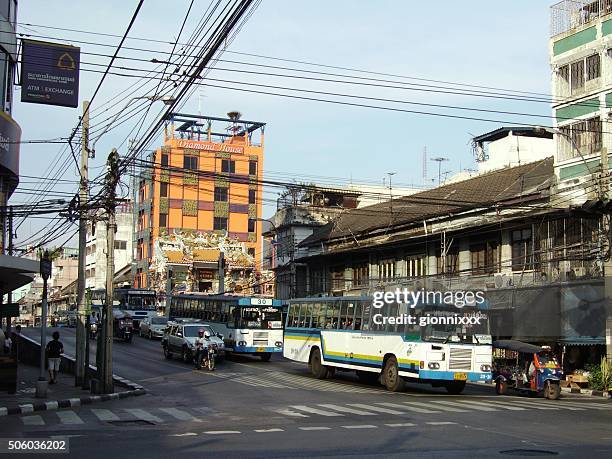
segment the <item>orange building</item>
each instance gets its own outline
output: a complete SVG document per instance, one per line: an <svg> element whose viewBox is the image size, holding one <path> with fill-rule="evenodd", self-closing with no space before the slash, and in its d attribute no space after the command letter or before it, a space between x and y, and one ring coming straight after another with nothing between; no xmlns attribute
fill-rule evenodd
<svg viewBox="0 0 612 459"><path fill-rule="evenodd" d="M135 237L136 259L135 286L165 290L164 279L170 271L175 289L180 285L180 290L218 292L218 258L220 250L224 252L226 261L226 287L234 281L254 275L261 256L262 236L260 220L262 209L263 130L265 123L240 120L240 113L233 112L228 114L231 118L217 118L193 115L172 114L166 127L163 146L146 160L138 163L142 166L139 187L137 225Z"/></svg>

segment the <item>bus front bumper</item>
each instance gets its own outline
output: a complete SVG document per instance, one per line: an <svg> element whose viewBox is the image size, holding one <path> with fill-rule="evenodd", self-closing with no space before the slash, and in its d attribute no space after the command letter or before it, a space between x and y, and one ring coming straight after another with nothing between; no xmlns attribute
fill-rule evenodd
<svg viewBox="0 0 612 459"><path fill-rule="evenodd" d="M479 381L489 382L492 380L492 376L491 372L460 372L448 371L426 370L419 370L419 379L437 380L460 381L478 382Z"/></svg>
<svg viewBox="0 0 612 459"><path fill-rule="evenodd" d="M245 346L235 345L232 350L232 352L241 353L283 353L283 347L267 346Z"/></svg>

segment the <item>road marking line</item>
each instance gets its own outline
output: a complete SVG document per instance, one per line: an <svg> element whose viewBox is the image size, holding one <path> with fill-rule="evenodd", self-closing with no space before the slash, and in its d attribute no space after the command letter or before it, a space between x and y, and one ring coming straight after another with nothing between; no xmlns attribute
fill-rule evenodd
<svg viewBox="0 0 612 459"><path fill-rule="evenodd" d="M481 411L492 412L499 411L498 409L487 406L482 406L475 404L473 404L469 401L459 401L455 402L451 401L437 401L434 403L440 404L463 408L471 409Z"/></svg>
<svg viewBox="0 0 612 459"><path fill-rule="evenodd" d="M314 427L299 427L300 430L309 431L327 430L331 430L331 428L329 427L316 427L312 426Z"/></svg>
<svg viewBox="0 0 612 459"><path fill-rule="evenodd" d="M150 413L143 409L140 409L134 408L132 409L123 409L127 412L137 418L145 421L162 423L163 421L162 419Z"/></svg>
<svg viewBox="0 0 612 459"><path fill-rule="evenodd" d="M504 409L515 411L523 411L527 409L528 408L514 406L507 404L493 401L489 402L481 402L470 400L470 403L480 405L487 406L494 405Z"/></svg>
<svg viewBox="0 0 612 459"><path fill-rule="evenodd" d="M25 404L23 405L19 405L22 414L31 413L34 411L33 405L31 404Z"/></svg>
<svg viewBox="0 0 612 459"><path fill-rule="evenodd" d="M424 413L428 414L435 413L440 413L441 411L432 410L429 404L418 402L402 402L402 404L400 405L392 403L376 403L378 404L394 408L397 408L419 413ZM419 406L422 407L424 408L419 408Z"/></svg>
<svg viewBox="0 0 612 459"><path fill-rule="evenodd" d="M522 400L512 400L512 404L514 404L528 408L539 410L556 410L560 409L558 407L548 406L543 406L540 404L536 404Z"/></svg>
<svg viewBox="0 0 612 459"><path fill-rule="evenodd" d="M192 415L184 411L172 407L170 408L159 408L159 410L179 420L184 421L201 422L201 420L192 416Z"/></svg>
<svg viewBox="0 0 612 459"><path fill-rule="evenodd" d="M347 413L354 414L362 416L371 416L378 415L375 413L368 412L366 411L358 410L341 406L340 405L330 404L318 404L318 406L329 409Z"/></svg>
<svg viewBox="0 0 612 459"><path fill-rule="evenodd" d="M197 433L190 432L186 432L188 433L174 434L170 435L170 436L177 437L194 436L197 436Z"/></svg>
<svg viewBox="0 0 612 459"><path fill-rule="evenodd" d="M239 434L242 432L238 431L232 431L228 430L226 431L208 431L202 432L205 434L212 435L216 435L235 434Z"/></svg>
<svg viewBox="0 0 612 459"><path fill-rule="evenodd" d="M259 429L253 430L258 433L279 432L284 432L284 429L276 428L272 428L270 429Z"/></svg>
<svg viewBox="0 0 612 459"><path fill-rule="evenodd" d="M349 406L353 406L358 408L362 408L368 410L375 411L388 414L401 415L406 414L405 410L404 412L387 408L384 408L371 405L363 404L349 404Z"/></svg>
<svg viewBox="0 0 612 459"><path fill-rule="evenodd" d="M393 423L391 424L385 424L386 426L391 427L413 427L417 425L413 423Z"/></svg>
<svg viewBox="0 0 612 459"><path fill-rule="evenodd" d="M373 425L348 425L344 426L340 426L343 428L348 429L368 429L377 428L377 426Z"/></svg>
<svg viewBox="0 0 612 459"><path fill-rule="evenodd" d="M56 401L50 401L45 403L47 410L53 410L58 409L58 402Z"/></svg>
<svg viewBox="0 0 612 459"><path fill-rule="evenodd" d="M581 411L585 410L581 408L577 408L566 406L564 406L562 402L556 401L558 402L553 402L555 406L548 406L548 403L541 400L539 401L517 400L514 402L522 406L527 406L534 409L545 410L554 410L565 409L573 411Z"/></svg>
<svg viewBox="0 0 612 459"><path fill-rule="evenodd" d="M56 411L57 416L60 418L60 422L63 424L69 424L73 425L78 424L84 424L84 422L75 412L71 411Z"/></svg>
<svg viewBox="0 0 612 459"><path fill-rule="evenodd" d="M612 405L604 406L597 404L586 402L571 402L563 400L559 403L561 403L566 406L568 405L573 407L577 407L585 409L606 410L612 410Z"/></svg>
<svg viewBox="0 0 612 459"><path fill-rule="evenodd" d="M271 411L287 416L298 417L302 417L306 418L310 416L300 413L287 409L274 409Z"/></svg>
<svg viewBox="0 0 612 459"><path fill-rule="evenodd" d="M33 415L31 416L22 416L21 418L24 425L32 426L36 426L45 425L44 421L40 415Z"/></svg>
<svg viewBox="0 0 612 459"><path fill-rule="evenodd" d="M453 425L458 423L446 421L439 421L437 422L426 422L426 424L431 425Z"/></svg>
<svg viewBox="0 0 612 459"><path fill-rule="evenodd" d="M411 403L428 406L428 407L441 410L441 411L456 412L461 412L465 413L470 411L469 410L451 406L446 406L432 405L432 403L440 403L442 402L437 402L431 401L429 405L425 403L415 402L410 402ZM465 408L467 407L462 407Z"/></svg>
<svg viewBox="0 0 612 459"><path fill-rule="evenodd" d="M106 421L104 422L112 421L116 421L120 419L116 414L111 411L107 409L91 409L92 413L101 421Z"/></svg>
<svg viewBox="0 0 612 459"><path fill-rule="evenodd" d="M290 406L290 408L315 414L323 416L332 417L339 417L344 416L343 414L327 411L321 410L303 405L292 405L294 406Z"/></svg>

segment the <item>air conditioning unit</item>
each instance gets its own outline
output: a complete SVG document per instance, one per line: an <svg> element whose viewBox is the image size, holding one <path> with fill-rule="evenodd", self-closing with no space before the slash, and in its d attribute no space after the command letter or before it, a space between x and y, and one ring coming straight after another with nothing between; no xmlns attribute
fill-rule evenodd
<svg viewBox="0 0 612 459"><path fill-rule="evenodd" d="M512 278L506 274L504 273L495 273L494 276L494 280L495 288L507 288L511 286L512 286Z"/></svg>

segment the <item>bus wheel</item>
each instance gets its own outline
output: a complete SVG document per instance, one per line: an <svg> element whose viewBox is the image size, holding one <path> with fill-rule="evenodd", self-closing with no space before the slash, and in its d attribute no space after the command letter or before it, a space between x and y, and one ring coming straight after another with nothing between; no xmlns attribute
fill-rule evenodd
<svg viewBox="0 0 612 459"><path fill-rule="evenodd" d="M272 354L270 353L263 353L259 355L262 361L266 362L270 361Z"/></svg>
<svg viewBox="0 0 612 459"><path fill-rule="evenodd" d="M380 375L381 374L373 372L365 371L361 371L357 370L356 373L359 380L361 382L365 384L373 384L377 383Z"/></svg>
<svg viewBox="0 0 612 459"><path fill-rule="evenodd" d="M466 381L453 381L451 382L445 383L445 387L448 393L454 395L458 395L462 393L466 385Z"/></svg>
<svg viewBox="0 0 612 459"><path fill-rule="evenodd" d="M404 387L404 380L399 374L398 366L397 361L395 357L391 357L386 361L383 373L384 375L384 382L385 386L389 391L396 392L401 391Z"/></svg>
<svg viewBox="0 0 612 459"><path fill-rule="evenodd" d="M310 365L311 373L318 379L326 379L329 374L328 368L322 365L320 352L317 347L311 351Z"/></svg>

